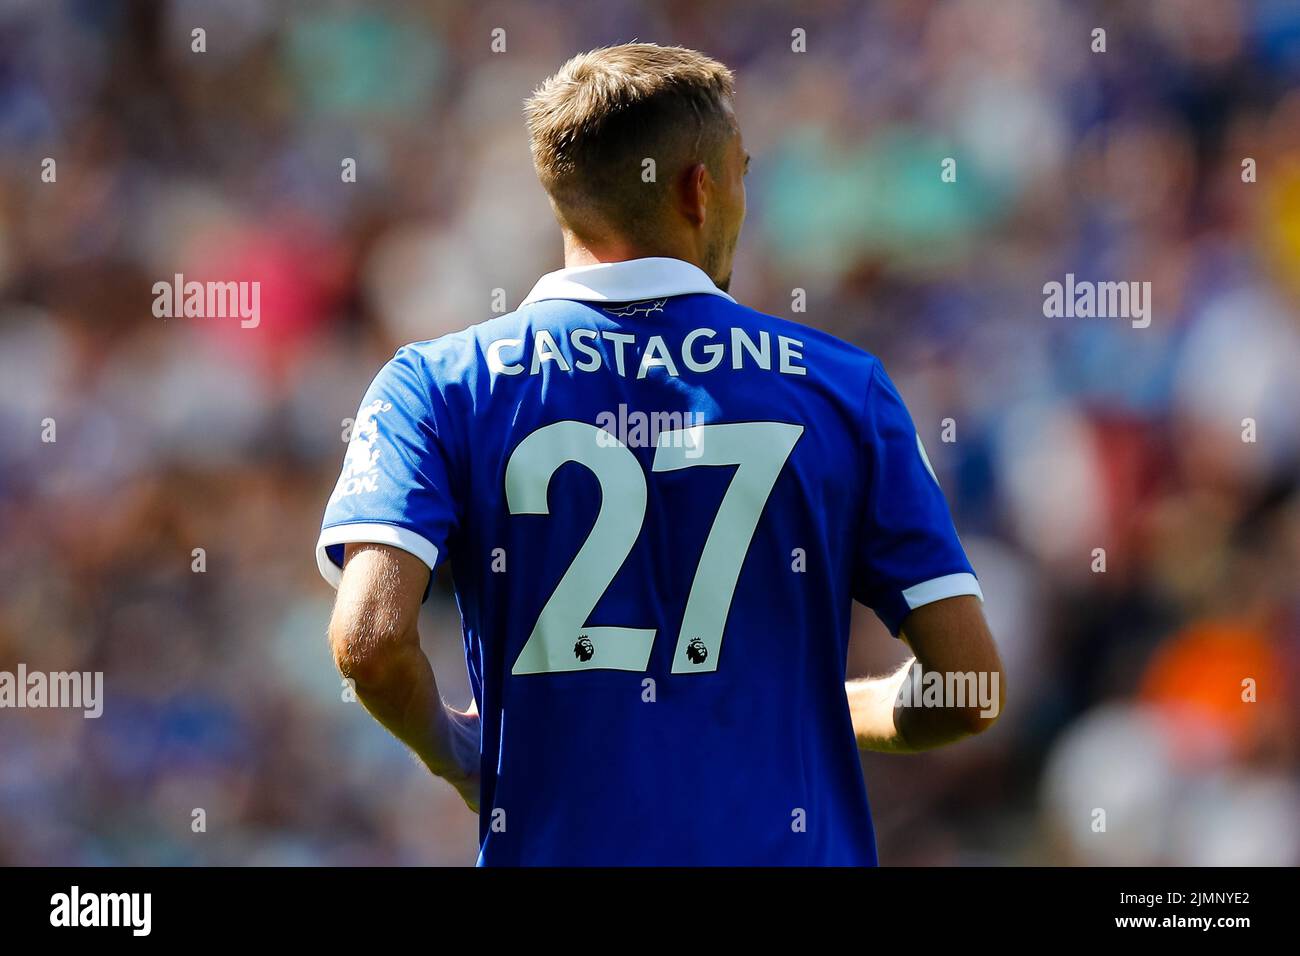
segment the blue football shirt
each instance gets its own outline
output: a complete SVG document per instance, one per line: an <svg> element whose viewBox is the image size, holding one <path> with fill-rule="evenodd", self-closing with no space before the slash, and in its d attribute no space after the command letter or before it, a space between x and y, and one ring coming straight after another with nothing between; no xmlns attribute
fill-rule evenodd
<svg viewBox="0 0 1300 956"><path fill-rule="evenodd" d="M379 542L407 550L432 568L449 561L460 611L469 678L482 720L480 864L873 865L877 856L866 790L843 685L853 599L870 606L895 635L912 608L979 589L909 413L878 359L829 335L740 306L690 263L657 257L566 269L543 277L517 311L435 340L405 346L379 373L362 401L339 480L327 506L316 556L323 575L337 586L344 542Z"/></svg>

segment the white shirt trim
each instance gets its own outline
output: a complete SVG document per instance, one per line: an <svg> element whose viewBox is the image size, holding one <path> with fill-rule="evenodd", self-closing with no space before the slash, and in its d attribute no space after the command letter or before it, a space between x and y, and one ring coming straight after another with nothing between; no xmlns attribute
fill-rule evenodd
<svg viewBox="0 0 1300 956"><path fill-rule="evenodd" d="M547 299L607 302L633 302L648 299L696 293L705 293L720 296L734 303L732 297L718 288L702 269L683 260L661 257L651 257L631 260L572 267L548 273L539 279L520 306Z"/></svg>
<svg viewBox="0 0 1300 956"><path fill-rule="evenodd" d="M418 533L393 525L381 523L352 523L334 526L322 530L316 546L317 567L324 578L335 589L339 586L342 570L329 556L326 550L328 546L350 543L375 543L388 545L402 549L421 559L432 570L437 565L438 549Z"/></svg>
<svg viewBox="0 0 1300 956"><path fill-rule="evenodd" d="M936 578L910 587L903 591L902 595L909 608L913 610L924 605L948 598L963 595L974 595L983 603L984 598L976 577L970 573L957 573Z"/></svg>

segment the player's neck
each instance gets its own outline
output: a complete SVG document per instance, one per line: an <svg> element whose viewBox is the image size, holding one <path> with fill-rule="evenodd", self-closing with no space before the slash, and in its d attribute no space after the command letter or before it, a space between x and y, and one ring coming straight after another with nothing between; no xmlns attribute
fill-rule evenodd
<svg viewBox="0 0 1300 956"><path fill-rule="evenodd" d="M564 264L566 268L616 262L655 257L675 258L698 266L702 265L690 251L667 246L651 248L632 243L615 240L598 244L588 244L566 232L564 236Z"/></svg>

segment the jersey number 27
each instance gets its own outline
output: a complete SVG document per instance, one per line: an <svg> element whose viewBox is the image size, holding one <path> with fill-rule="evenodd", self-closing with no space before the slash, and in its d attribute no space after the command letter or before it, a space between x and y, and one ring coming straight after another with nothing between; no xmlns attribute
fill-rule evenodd
<svg viewBox="0 0 1300 956"><path fill-rule="evenodd" d="M511 671L516 675L599 669L646 671L657 630L622 626L586 626L586 620L632 550L644 522L647 500L646 476L635 455L621 442L591 424L562 420L531 433L516 447L507 465L504 484L510 514L547 514L550 477L564 464L574 460L590 470L601 486L601 504L593 528L541 612ZM652 468L655 473L701 466L738 465L719 507L700 557L686 604L672 666L672 673L696 673L716 670L723 633L745 555L775 482L803 431L803 425L775 422L747 422L698 426L659 432Z"/></svg>

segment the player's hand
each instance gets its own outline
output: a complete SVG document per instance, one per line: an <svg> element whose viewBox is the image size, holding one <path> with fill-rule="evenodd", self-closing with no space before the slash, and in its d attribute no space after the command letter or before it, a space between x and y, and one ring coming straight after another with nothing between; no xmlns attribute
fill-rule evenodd
<svg viewBox="0 0 1300 956"><path fill-rule="evenodd" d="M481 723L475 702L471 701L468 711L458 711L444 705L444 713L446 717L447 749L451 759L448 765L435 772L454 787L472 811L478 813L480 797L480 747Z"/></svg>

